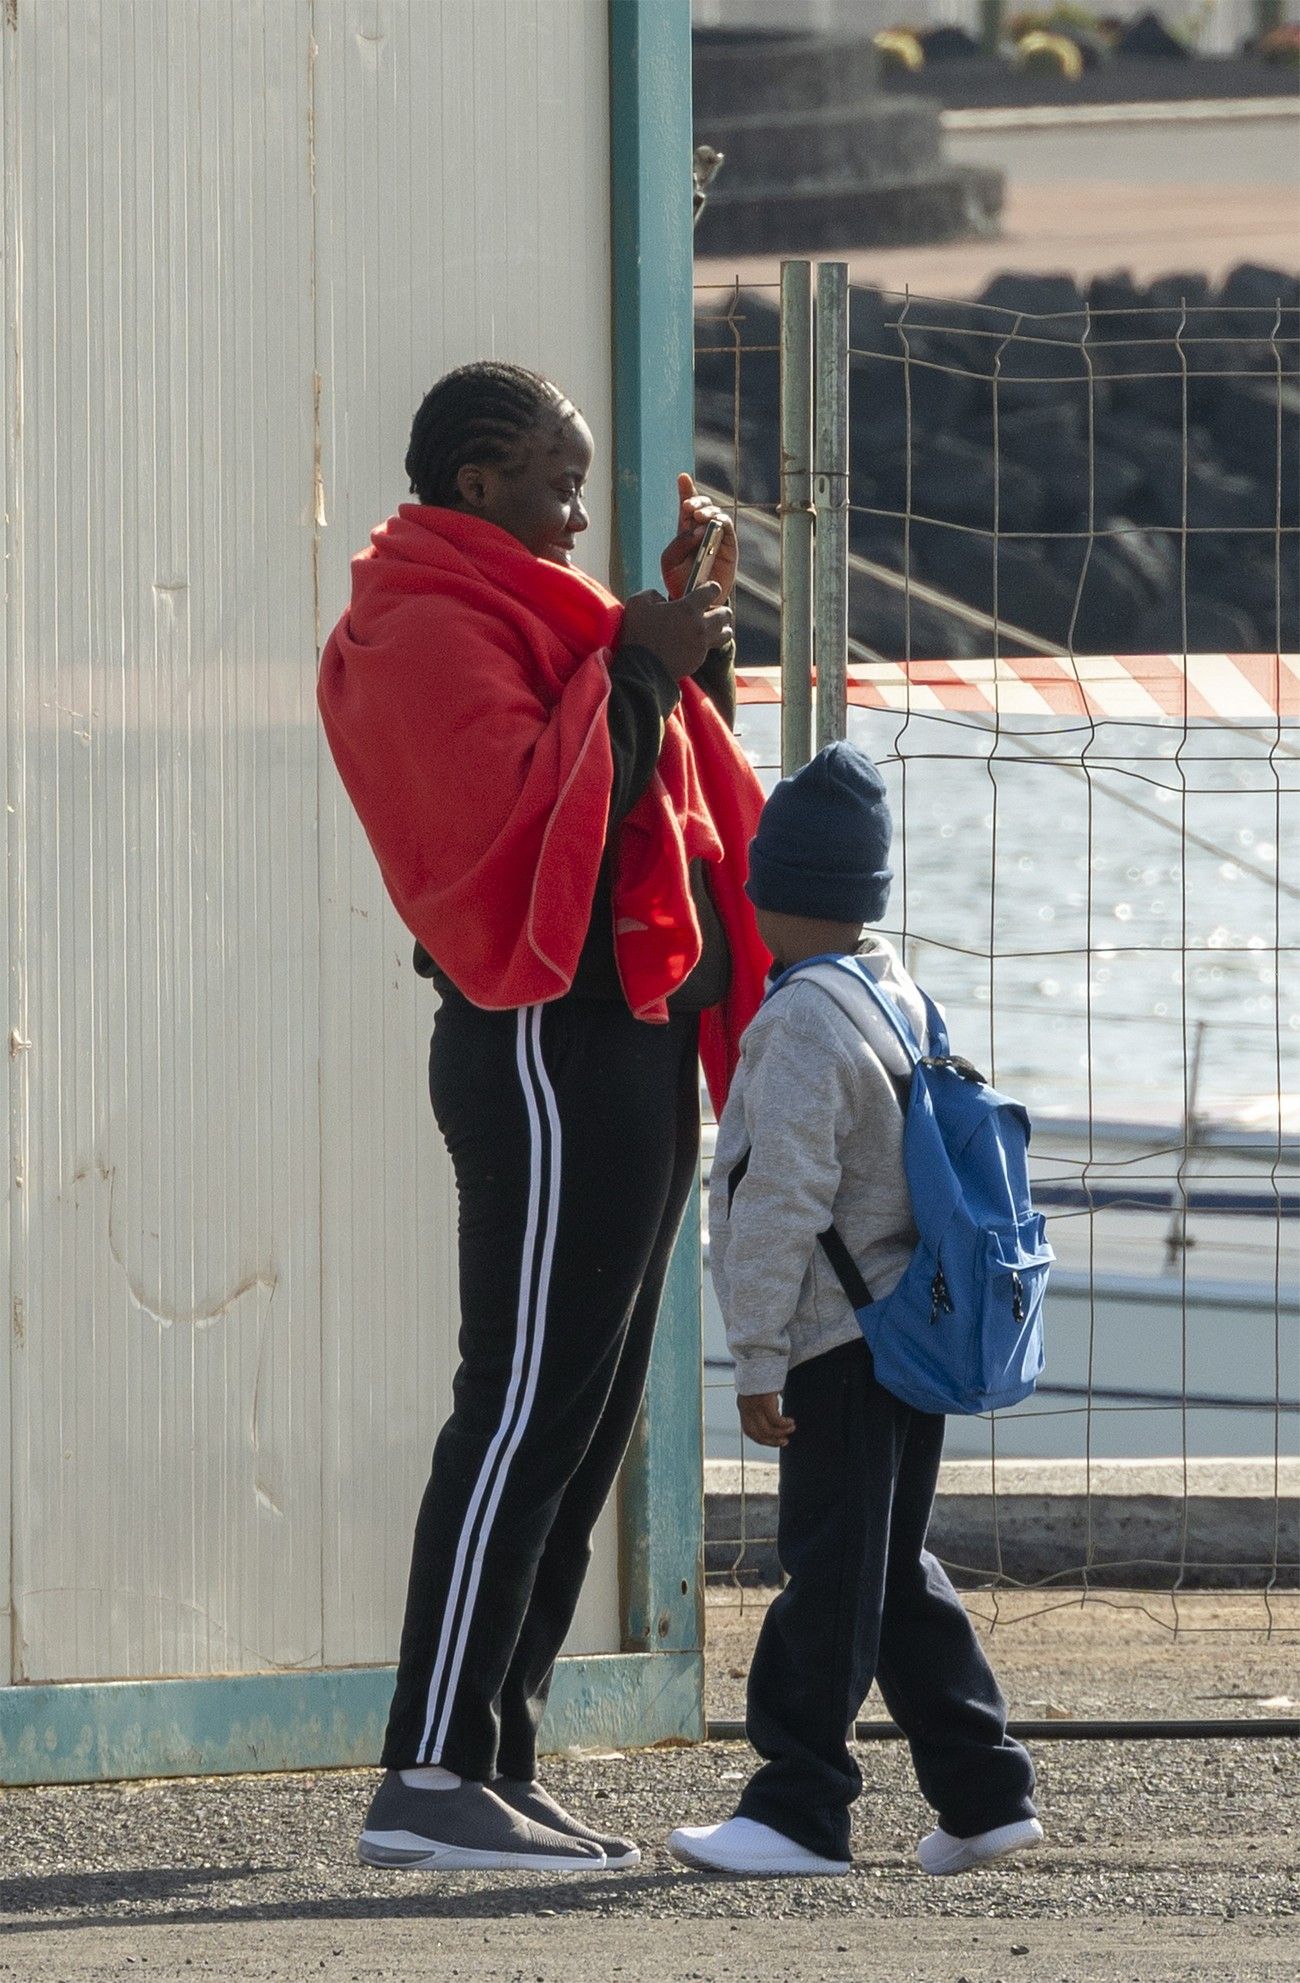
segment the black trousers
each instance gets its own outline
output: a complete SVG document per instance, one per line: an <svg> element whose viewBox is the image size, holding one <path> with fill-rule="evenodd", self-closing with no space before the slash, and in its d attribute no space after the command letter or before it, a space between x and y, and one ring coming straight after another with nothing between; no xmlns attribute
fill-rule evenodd
<svg viewBox="0 0 1300 1983"><path fill-rule="evenodd" d="M849 1850L849 1808L863 1787L848 1744L857 1714L875 1678L891 1715L908 1739L920 1788L947 1832L963 1837L1033 1815L1034 1770L1025 1748L1006 1735L1006 1704L962 1605L942 1568L924 1546L938 1475L945 1421L904 1406L876 1382L866 1341L856 1341L811 1359L789 1371L783 1403L796 1428L779 1459L778 1552L789 1582L765 1614L749 1678L747 1733L765 1762L746 1787L738 1810L825 1856L845 1860Z"/></svg>
<svg viewBox="0 0 1300 1983"><path fill-rule="evenodd" d="M590 1558L592 1530L616 1477L641 1401L663 1282L699 1160L698 1016L681 1014L658 1026L635 1020L621 1003L572 999L499 1013L483 1012L452 991L437 1013L429 1067L433 1109L453 1161L459 1200L460 1356L450 1417L439 1434L417 1523L396 1687L382 1759L390 1769L437 1762L472 1780L535 1775L536 1735L557 1655L571 1623Z"/></svg>

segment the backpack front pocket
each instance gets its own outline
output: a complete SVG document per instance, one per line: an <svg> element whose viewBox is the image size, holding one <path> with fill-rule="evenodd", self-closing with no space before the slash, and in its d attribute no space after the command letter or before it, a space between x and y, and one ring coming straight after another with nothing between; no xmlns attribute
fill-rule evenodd
<svg viewBox="0 0 1300 1983"><path fill-rule="evenodd" d="M1032 1214L1013 1229L993 1229L984 1231L985 1265L981 1326L974 1334L970 1382L974 1392L995 1394L1032 1383L1043 1367L1041 1312L1049 1269L1055 1257L1047 1239L1042 1215Z"/></svg>

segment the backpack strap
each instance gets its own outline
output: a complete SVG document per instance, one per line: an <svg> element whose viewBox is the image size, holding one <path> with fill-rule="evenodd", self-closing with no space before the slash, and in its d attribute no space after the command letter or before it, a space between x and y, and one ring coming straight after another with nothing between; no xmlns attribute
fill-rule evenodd
<svg viewBox="0 0 1300 1983"><path fill-rule="evenodd" d="M942 1059L950 1054L950 1042L945 1020L932 999L922 988L918 986L927 1013L927 1034L930 1056Z"/></svg>
<svg viewBox="0 0 1300 1983"><path fill-rule="evenodd" d="M863 1277L837 1228L833 1224L819 1236L819 1240L849 1302L855 1310L870 1304L872 1297ZM727 1202L729 1213L737 1189L748 1171L751 1149L747 1147L731 1168L727 1178Z"/></svg>
<svg viewBox="0 0 1300 1983"><path fill-rule="evenodd" d="M922 1049L905 1015L893 999L876 982L874 975L861 959L838 952L807 959L783 972L769 987L768 997L798 973L816 964L831 964L843 970L863 985L900 1042L910 1067L915 1067L922 1058ZM856 1311L872 1304L873 1298L862 1274L837 1227L833 1224L817 1237L850 1305ZM928 1022L946 1042L946 1035L939 1014L926 994L922 993L925 1002ZM900 1106L906 1114L906 1098L899 1093Z"/></svg>
<svg viewBox="0 0 1300 1983"><path fill-rule="evenodd" d="M817 1238L852 1308L857 1310L871 1304L873 1298L858 1267L837 1228L833 1224Z"/></svg>
<svg viewBox="0 0 1300 1983"><path fill-rule="evenodd" d="M830 960L863 985L901 1043L910 1065L914 1067L922 1058L922 1049L905 1014L897 1003L878 983L874 975L862 960L856 957L841 956ZM927 1017L930 1003L927 998Z"/></svg>
<svg viewBox="0 0 1300 1983"><path fill-rule="evenodd" d="M770 983L764 998L770 997L796 975L822 964L834 965L863 985L902 1045L911 1068L923 1058L922 1048L905 1014L895 1001L878 983L863 959L842 953L826 953L805 959L784 971ZM947 1036L940 1016L928 996L922 991L929 1026L936 1028L946 1046Z"/></svg>

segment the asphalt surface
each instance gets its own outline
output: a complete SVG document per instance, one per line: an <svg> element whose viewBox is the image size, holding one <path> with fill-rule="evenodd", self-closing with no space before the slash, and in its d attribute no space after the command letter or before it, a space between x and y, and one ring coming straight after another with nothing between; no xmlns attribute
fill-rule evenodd
<svg viewBox="0 0 1300 1983"><path fill-rule="evenodd" d="M1061 123L1034 129L945 129L945 149L954 162L998 166L1013 184L1089 183L1120 180L1135 184L1192 189L1203 187L1280 188L1291 194L1293 225L1300 232L1300 194L1297 190L1297 154L1300 150L1300 101L1289 112L1276 116L1237 113L1234 105L1225 105L1222 120L1191 118L1171 122Z"/></svg>
<svg viewBox="0 0 1300 1983"><path fill-rule="evenodd" d="M1226 121L1078 127L1068 124L1025 131L948 131L944 148L955 162L996 165L1007 174L1007 196L998 236L931 246L862 249L850 241L818 251L818 259L846 258L853 283L941 298L974 297L998 273L1069 273L1081 282L1122 269L1142 284L1179 272L1199 273L1216 282L1243 261L1294 273L1300 266L1300 202L1296 164L1300 117L1230 119ZM695 284L776 285L780 254L697 257Z"/></svg>

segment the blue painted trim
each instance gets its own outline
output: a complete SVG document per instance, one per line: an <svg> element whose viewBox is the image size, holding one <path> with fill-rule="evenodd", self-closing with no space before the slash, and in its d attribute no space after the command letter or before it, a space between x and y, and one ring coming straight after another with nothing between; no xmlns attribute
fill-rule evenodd
<svg viewBox="0 0 1300 1983"><path fill-rule="evenodd" d="M660 585L659 554L676 528L676 473L693 465L692 121L690 0L609 0L614 378L614 578L622 594ZM698 1198L690 1207L666 1284L643 1410L621 1478L621 1542L623 1645L639 1652L697 1650L703 1647L702 1535L703 1531L700 1255Z"/></svg>
<svg viewBox="0 0 1300 1983"><path fill-rule="evenodd" d="M394 1684L393 1667L373 1667L183 1679L0 1687L0 1785L88 1782L147 1777L374 1766L379 1755ZM673 1656L609 1655L561 1659L541 1735L543 1754L571 1747L628 1747L702 1738L702 1654L683 1653Z"/></svg>
<svg viewBox="0 0 1300 1983"><path fill-rule="evenodd" d="M676 529L675 473L693 465L692 125L690 0L609 0L611 191L614 360L614 576L623 594L659 584L659 552Z"/></svg>

